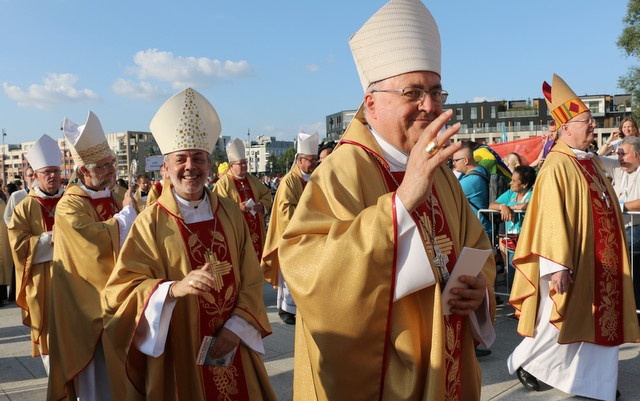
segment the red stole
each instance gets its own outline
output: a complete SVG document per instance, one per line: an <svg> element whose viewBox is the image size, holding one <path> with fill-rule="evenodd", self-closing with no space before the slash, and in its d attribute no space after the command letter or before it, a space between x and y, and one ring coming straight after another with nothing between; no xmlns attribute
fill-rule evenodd
<svg viewBox="0 0 640 401"><path fill-rule="evenodd" d="M606 346L617 346L623 342L623 323L622 319L623 293L623 269L622 265L624 240L614 207L618 207L618 203L612 204L614 198L608 193L610 205L603 200L601 190L607 191L604 180L608 179L602 176L595 166L592 160L581 160L573 159L583 168L579 169L589 185L590 202L592 213L592 220L595 254L593 278L594 282L593 295L595 344Z"/></svg>
<svg viewBox="0 0 640 401"><path fill-rule="evenodd" d="M44 198L38 197L34 197L40 205L45 226L45 231L50 231L53 229L54 223L55 209L58 202L61 198L59 197Z"/></svg>
<svg viewBox="0 0 640 401"><path fill-rule="evenodd" d="M99 217L99 221L105 221L113 217L117 213L119 212L119 209L113 197L113 196L102 198L94 199L89 196L87 198L94 208L97 213Z"/></svg>
<svg viewBox="0 0 640 401"><path fill-rule="evenodd" d="M430 261L434 258L435 254L431 240L423 228L423 224L430 229L435 229L434 235L441 252L447 256L448 260L446 264L447 270L451 273L457 261L457 256L453 248L451 231L448 225L434 184L432 189L433 199L433 211L428 207L426 202L420 204L411 216L418 227ZM445 361L445 390L445 401L461 400L461 382L463 362L462 345L464 335L465 317L453 314L444 316L445 334L444 344L446 356ZM385 178L389 189L393 191L397 190L397 182L402 182L405 172L391 172L384 168ZM441 279L437 266L433 270L437 272L436 276ZM434 215L435 222L431 222ZM441 282L443 289L445 283Z"/></svg>
<svg viewBox="0 0 640 401"><path fill-rule="evenodd" d="M249 212L244 212L243 216L249 228L253 245L259 260L261 260L263 241L263 236L260 218L260 213L253 214ZM245 202L252 198L255 202L259 201L255 197L249 182L246 176L242 179L237 178L231 174L232 179L240 198L241 202Z"/></svg>
<svg viewBox="0 0 640 401"><path fill-rule="evenodd" d="M228 251L226 237L222 227L217 227L216 217L212 220L188 224L178 217L180 230L185 246L188 252L191 268L198 269L208 262L212 264L210 270L216 277L219 286L206 296L198 298L199 306L200 338L217 335L218 331L230 317L236 303L238 295L238 288L233 270L231 257ZM200 366L203 379L205 400L250 401L239 348L230 365L226 367L220 366ZM199 351L193 350L194 354Z"/></svg>

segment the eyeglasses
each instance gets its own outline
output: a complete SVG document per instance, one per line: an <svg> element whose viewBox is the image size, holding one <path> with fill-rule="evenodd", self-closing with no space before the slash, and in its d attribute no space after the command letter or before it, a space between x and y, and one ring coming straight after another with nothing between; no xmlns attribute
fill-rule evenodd
<svg viewBox="0 0 640 401"><path fill-rule="evenodd" d="M454 163L457 163L458 161L466 159L465 157L461 157L463 158L452 159L450 160Z"/></svg>
<svg viewBox="0 0 640 401"><path fill-rule="evenodd" d="M117 164L117 161L115 160L111 161L113 162L109 162L99 166L97 165L96 164L95 169L103 171L107 170L110 167L116 168Z"/></svg>
<svg viewBox="0 0 640 401"><path fill-rule="evenodd" d="M588 118L590 119L578 120L574 120L565 122L568 123L578 122L587 123L587 125L598 125L598 122L592 117Z"/></svg>
<svg viewBox="0 0 640 401"><path fill-rule="evenodd" d="M38 174L47 176L52 175L59 175L61 174L61 170L59 169L47 169L45 170L37 171Z"/></svg>
<svg viewBox="0 0 640 401"><path fill-rule="evenodd" d="M230 163L230 165L236 165L245 166L247 165L247 161L245 160L241 160L243 161L239 161Z"/></svg>
<svg viewBox="0 0 640 401"><path fill-rule="evenodd" d="M386 90L380 89L374 89L369 92L373 93L378 92L394 93L398 93L402 95L407 101L412 102L422 102L426 94L428 93L432 101L437 103L444 104L448 97L448 92L442 89L438 89L430 90L426 91L420 88L410 87L400 89L390 89Z"/></svg>
<svg viewBox="0 0 640 401"><path fill-rule="evenodd" d="M317 163L318 163L318 158L310 157L312 158L302 157L300 158L303 159L312 164Z"/></svg>

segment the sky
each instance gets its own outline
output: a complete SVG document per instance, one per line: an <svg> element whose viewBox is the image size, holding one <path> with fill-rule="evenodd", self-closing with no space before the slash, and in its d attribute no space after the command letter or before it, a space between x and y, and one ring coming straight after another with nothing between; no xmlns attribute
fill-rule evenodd
<svg viewBox="0 0 640 401"><path fill-rule="evenodd" d="M189 85L202 93L215 107L222 121L222 135L244 139L261 135L292 141L298 132L319 133L324 139L326 115L357 108L364 95L347 41L375 11L385 4L386 0L278 0L274 1L156 0L0 0L2 31L0 38L0 127L5 133L6 144L37 140L43 133L61 139L60 125L64 117L84 125L89 109L98 116L106 133L149 130L149 124L158 108L171 96ZM448 103L540 98L542 81L550 81L556 72L579 94L623 94L617 83L638 60L626 57L616 44L627 8L626 0L569 2L553 0L423 0L439 25L442 43L442 85L450 94Z"/></svg>

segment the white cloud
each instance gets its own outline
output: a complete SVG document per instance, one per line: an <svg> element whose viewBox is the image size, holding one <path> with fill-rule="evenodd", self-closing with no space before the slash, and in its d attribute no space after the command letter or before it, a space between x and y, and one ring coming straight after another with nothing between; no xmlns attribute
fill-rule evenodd
<svg viewBox="0 0 640 401"><path fill-rule="evenodd" d="M135 66L129 67L127 71L141 80L154 80L170 83L174 89L182 89L188 86L206 86L216 81L252 75L252 70L247 61L226 61L214 60L203 57L198 58L192 57L174 56L172 52L160 51L156 49L150 49L137 52L134 58Z"/></svg>
<svg viewBox="0 0 640 401"><path fill-rule="evenodd" d="M305 67L305 69L311 72L315 72L319 71L320 67L318 65L314 64L310 64Z"/></svg>
<svg viewBox="0 0 640 401"><path fill-rule="evenodd" d="M146 99L163 97L167 94L155 85L145 81L141 81L137 83L130 80L119 78L113 83L112 88L113 92L119 95L139 99Z"/></svg>
<svg viewBox="0 0 640 401"><path fill-rule="evenodd" d="M64 74L50 73L43 79L44 83L40 85L33 84L25 91L19 87L3 82L4 93L11 99L17 102L18 106L23 107L31 107L43 110L51 110L57 105L61 104L78 103L98 100L99 96L90 89L77 89L76 84L78 80L78 76L71 74Z"/></svg>

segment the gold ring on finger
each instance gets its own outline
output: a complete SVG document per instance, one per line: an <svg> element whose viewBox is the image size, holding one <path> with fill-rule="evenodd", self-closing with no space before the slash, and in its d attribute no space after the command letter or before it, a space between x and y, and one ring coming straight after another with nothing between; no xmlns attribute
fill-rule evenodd
<svg viewBox="0 0 640 401"><path fill-rule="evenodd" d="M437 153L440 148L438 144L435 140L433 140L425 147L425 151L430 155Z"/></svg>

